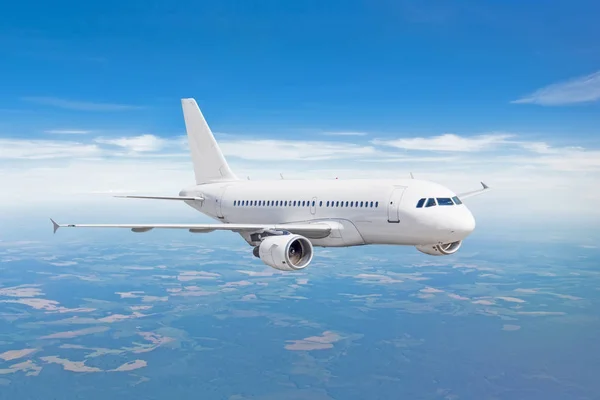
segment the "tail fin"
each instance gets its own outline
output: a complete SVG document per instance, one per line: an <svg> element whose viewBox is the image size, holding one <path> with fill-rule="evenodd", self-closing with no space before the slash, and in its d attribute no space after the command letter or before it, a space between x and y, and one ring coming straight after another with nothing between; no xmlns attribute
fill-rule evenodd
<svg viewBox="0 0 600 400"><path fill-rule="evenodd" d="M237 178L228 165L213 135L200 110L196 102L193 98L181 100L188 139L194 170L196 182L198 184L207 183L215 181L236 180Z"/></svg>

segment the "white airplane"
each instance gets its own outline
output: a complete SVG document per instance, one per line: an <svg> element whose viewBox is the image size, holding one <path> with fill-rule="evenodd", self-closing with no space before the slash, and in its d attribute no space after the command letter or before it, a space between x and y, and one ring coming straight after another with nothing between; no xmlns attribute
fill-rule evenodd
<svg viewBox="0 0 600 400"><path fill-rule="evenodd" d="M473 215L461 200L488 191L489 187L482 182L482 189L457 195L442 185L418 179L296 180L255 181L237 178L228 165L195 100L190 98L181 100L195 177L196 185L181 190L178 196L115 196L128 198L174 200L181 201L219 222L210 224L59 224L51 219L55 232L61 227L129 228L134 232L145 232L155 229L186 229L193 233L204 233L219 230L227 230L239 233L254 249L253 254L269 266L282 271L300 270L308 266L314 256L313 246L326 247L342 247L375 244L404 245L415 246L420 252L431 255L451 255L461 247L462 241L476 228Z"/></svg>

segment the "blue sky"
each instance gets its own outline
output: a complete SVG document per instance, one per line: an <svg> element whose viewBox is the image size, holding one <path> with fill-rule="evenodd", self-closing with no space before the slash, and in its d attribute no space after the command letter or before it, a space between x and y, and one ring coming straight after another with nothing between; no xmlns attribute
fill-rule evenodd
<svg viewBox="0 0 600 400"><path fill-rule="evenodd" d="M517 2L380 1L222 2L187 1L61 2L9 2L0 7L0 47L2 51L0 105L0 183L11 189L2 204L25 207L33 190L43 190L49 202L92 192L131 191L171 193L191 183L191 168L181 136L184 132L179 98L195 97L239 176L278 177L274 170L298 177L325 176L406 176L411 170L423 178L438 180L458 190L470 189L482 178L500 191L489 202L530 201L531 209L525 214L546 215L562 206L572 192L590 187L569 212L600 215L590 201L600 200L600 189L590 188L600 177L600 144L597 138L600 124L600 26L596 19L600 5L592 1Z"/></svg>

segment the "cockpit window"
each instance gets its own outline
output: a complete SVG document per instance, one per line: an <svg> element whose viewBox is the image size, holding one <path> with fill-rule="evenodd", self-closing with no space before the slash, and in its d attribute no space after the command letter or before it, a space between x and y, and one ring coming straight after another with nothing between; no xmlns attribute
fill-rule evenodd
<svg viewBox="0 0 600 400"><path fill-rule="evenodd" d="M437 201L438 205L443 206L450 206L454 205L452 199L450 198L437 198Z"/></svg>
<svg viewBox="0 0 600 400"><path fill-rule="evenodd" d="M424 204L426 199L425 198L421 198L418 202L416 206L416 208L422 208Z"/></svg>
<svg viewBox="0 0 600 400"><path fill-rule="evenodd" d="M462 201L456 196L452 198L452 199L456 205L458 205L462 204Z"/></svg>
<svg viewBox="0 0 600 400"><path fill-rule="evenodd" d="M434 198L429 198L426 203L425 207L431 207L436 205L435 200Z"/></svg>

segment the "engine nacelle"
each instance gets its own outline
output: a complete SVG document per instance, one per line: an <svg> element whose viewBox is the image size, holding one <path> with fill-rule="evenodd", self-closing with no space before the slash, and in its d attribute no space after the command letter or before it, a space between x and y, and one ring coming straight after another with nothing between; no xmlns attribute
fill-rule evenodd
<svg viewBox="0 0 600 400"><path fill-rule="evenodd" d="M305 237L298 235L283 235L269 236L264 239L258 247L258 256L264 263L276 269L283 271L294 271L303 269L311 262L313 255L313 247L311 242Z"/></svg>
<svg viewBox="0 0 600 400"><path fill-rule="evenodd" d="M426 245L422 245L414 246L421 252L430 255L438 256L445 255L450 255L456 252L461 247L462 241L457 241L452 243L444 244Z"/></svg>

